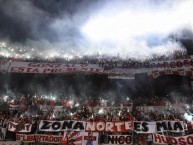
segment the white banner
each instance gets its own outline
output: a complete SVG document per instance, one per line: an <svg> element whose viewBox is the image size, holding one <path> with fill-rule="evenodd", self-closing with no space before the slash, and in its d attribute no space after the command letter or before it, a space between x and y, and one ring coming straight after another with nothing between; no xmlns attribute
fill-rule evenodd
<svg viewBox="0 0 193 145"><path fill-rule="evenodd" d="M108 138L107 144L111 144L113 145L120 144L118 145L122 144L131 145L133 141L132 140L132 136L130 135L109 135Z"/></svg>
<svg viewBox="0 0 193 145"><path fill-rule="evenodd" d="M155 133L156 131L156 122L151 122L139 121L135 121L134 124L134 131L138 133Z"/></svg>
<svg viewBox="0 0 193 145"><path fill-rule="evenodd" d="M101 122L103 121L93 122L77 121L71 120L61 121L57 121L41 120L39 124L39 131L57 132L62 131L68 131L66 130L75 131L81 131L104 132L125 132L129 131L133 129L133 122L131 121L127 121L109 122Z"/></svg>
<svg viewBox="0 0 193 145"><path fill-rule="evenodd" d="M31 132L32 124L26 123L24 124L23 122L17 123L19 122L12 122L10 121L8 125L8 130L12 132Z"/></svg>
<svg viewBox="0 0 193 145"><path fill-rule="evenodd" d="M134 131L138 133L149 133L164 132L168 131L173 132L183 132L185 131L183 121L158 121L154 122L138 121L134 121Z"/></svg>
<svg viewBox="0 0 193 145"><path fill-rule="evenodd" d="M21 145L21 142L15 141L0 141L0 145Z"/></svg>
<svg viewBox="0 0 193 145"><path fill-rule="evenodd" d="M29 142L27 143L32 142L42 142L49 143L60 144L63 138L63 136L55 135L38 134L16 134L16 141Z"/></svg>
<svg viewBox="0 0 193 145"><path fill-rule="evenodd" d="M65 131L69 130L80 131L82 130L83 132L85 129L85 122L83 121L75 121L71 120L63 121L53 121L45 120L41 120L39 124L39 131L47 131L52 132Z"/></svg>
<svg viewBox="0 0 193 145"><path fill-rule="evenodd" d="M96 122L74 121L75 120L58 121L41 120L39 126L39 130L42 131L55 132L71 130L72 131L81 131L104 132L126 132L132 130L133 130L138 133L149 133L164 132L168 131L173 132L183 132L185 131L183 121L158 121L154 122L144 121L137 121L131 122L133 121L123 122L100 122L102 121Z"/></svg>
<svg viewBox="0 0 193 145"><path fill-rule="evenodd" d="M29 62L11 62L11 64L8 71L10 72L23 73L71 73L80 72L97 73L103 73L103 68L100 67L96 64L73 64L55 63L47 63Z"/></svg>

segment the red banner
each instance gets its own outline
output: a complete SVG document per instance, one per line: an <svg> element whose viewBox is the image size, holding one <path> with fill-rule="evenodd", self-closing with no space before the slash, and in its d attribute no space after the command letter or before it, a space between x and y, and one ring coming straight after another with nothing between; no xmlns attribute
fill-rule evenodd
<svg viewBox="0 0 193 145"><path fill-rule="evenodd" d="M61 143L63 145L67 145L71 144L76 145L98 145L98 139L99 133L97 132L83 132L76 131L72 132L66 132L64 133L64 137Z"/></svg>
<svg viewBox="0 0 193 145"><path fill-rule="evenodd" d="M149 74L150 79L154 79L162 75L170 75L168 74L175 75L190 76L192 76L193 72L193 68L192 68L189 70L180 69L174 70L156 70L149 73L150 75Z"/></svg>
<svg viewBox="0 0 193 145"><path fill-rule="evenodd" d="M173 144L178 145L192 145L193 143L193 135L184 136L178 137L166 136L158 134L153 134L153 142L156 144L171 144L175 145Z"/></svg>

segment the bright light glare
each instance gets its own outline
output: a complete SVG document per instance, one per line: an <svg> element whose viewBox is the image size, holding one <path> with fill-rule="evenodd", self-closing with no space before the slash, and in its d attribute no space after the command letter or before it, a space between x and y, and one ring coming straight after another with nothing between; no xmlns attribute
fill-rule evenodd
<svg viewBox="0 0 193 145"><path fill-rule="evenodd" d="M55 101L56 99L56 97L54 97L51 99Z"/></svg>
<svg viewBox="0 0 193 145"><path fill-rule="evenodd" d="M6 94L3 99L4 99L5 103L7 101L8 97Z"/></svg>
<svg viewBox="0 0 193 145"><path fill-rule="evenodd" d="M104 109L102 107L98 112L99 114L103 114L104 113Z"/></svg>
<svg viewBox="0 0 193 145"><path fill-rule="evenodd" d="M184 113L184 118L188 121L192 121L193 116L188 114L189 113Z"/></svg>
<svg viewBox="0 0 193 145"><path fill-rule="evenodd" d="M94 16L83 26L82 31L90 40L95 42L106 41L114 41L118 42L126 40L133 37L142 36L154 33L164 35L166 35L180 28L182 28L188 25L192 27L193 25L192 12L193 14L193 2L191 1L183 1L185 2L178 4L180 5L175 6L169 10L168 9L166 10L162 9L158 11L152 10L141 11L137 10L135 11L127 9L128 10L119 11L119 12L106 15L104 12L100 13L96 16Z"/></svg>

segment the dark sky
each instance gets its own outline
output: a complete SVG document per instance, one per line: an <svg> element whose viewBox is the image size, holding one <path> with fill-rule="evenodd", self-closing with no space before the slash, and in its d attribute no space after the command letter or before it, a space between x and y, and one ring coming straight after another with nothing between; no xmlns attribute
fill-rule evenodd
<svg viewBox="0 0 193 145"><path fill-rule="evenodd" d="M75 47L77 43L80 44L79 47L86 47L86 43L82 41L82 36L80 33L80 27L88 18L92 17L92 13L103 8L103 6L109 1L105 0L13 0L0 0L0 39L8 39L12 42L18 42L23 43L28 45L29 40L32 43L38 41L44 41L39 44L42 48L45 43L52 43L62 41L66 43L63 47ZM182 30L182 35L177 39L187 48L189 53L193 52L193 43L192 32L188 29L184 29L186 30ZM148 0L147 2L152 4L148 8L156 8L156 6L162 7L163 3L168 1L166 0L163 2L152 0ZM145 2L144 6L148 5Z"/></svg>
<svg viewBox="0 0 193 145"><path fill-rule="evenodd" d="M29 39L35 40L39 39L43 37L51 41L54 40L55 35L52 32L52 36L48 36L47 34L51 33L49 28L48 27L50 23L59 18L65 15L69 17L71 17L79 11L82 6L84 5L86 10L86 5L90 4L89 0L83 0L85 1L79 0L40 0L18 0L14 1L10 0L0 0L0 34L1 38L7 37L11 39L13 41L19 41L23 42Z"/></svg>

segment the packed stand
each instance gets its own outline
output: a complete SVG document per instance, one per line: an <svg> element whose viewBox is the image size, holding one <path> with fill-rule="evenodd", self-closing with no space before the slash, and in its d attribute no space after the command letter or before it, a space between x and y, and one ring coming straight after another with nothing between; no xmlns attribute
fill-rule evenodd
<svg viewBox="0 0 193 145"><path fill-rule="evenodd" d="M34 95L36 96L27 95L29 96L14 98L6 96L1 99L0 109L1 117L5 117L7 119L31 121L34 119L37 120L45 119L52 120L67 120L71 119L76 120L110 120L108 121L117 120L161 120L165 119L174 120L186 120L184 117L184 113L191 113L192 107L191 103L193 98L189 97L183 97L176 101L171 97L167 96L163 97L135 97L127 98L119 102L115 102L102 99L87 99L86 101L83 99L73 97L67 98L51 98L40 96ZM163 109L164 110L159 110L159 107Z"/></svg>
<svg viewBox="0 0 193 145"><path fill-rule="evenodd" d="M121 58L119 55L111 57L113 56L102 55L98 53L94 55L81 56L76 54L67 54L64 52L58 51L56 50L52 52L42 51L42 52L33 48L30 48L22 46L10 46L4 42L0 42L0 49L1 47L0 54L0 60L5 61L19 61L38 62L57 63L78 64L97 64L101 67L102 67L106 70L114 68L144 68L150 68L149 63L153 61L162 61L173 60L186 59L190 59L190 56L187 55L186 51L181 50L177 50L173 52L172 52L171 56L161 55L163 56L154 55L148 58L141 60L143 59L129 58Z"/></svg>

